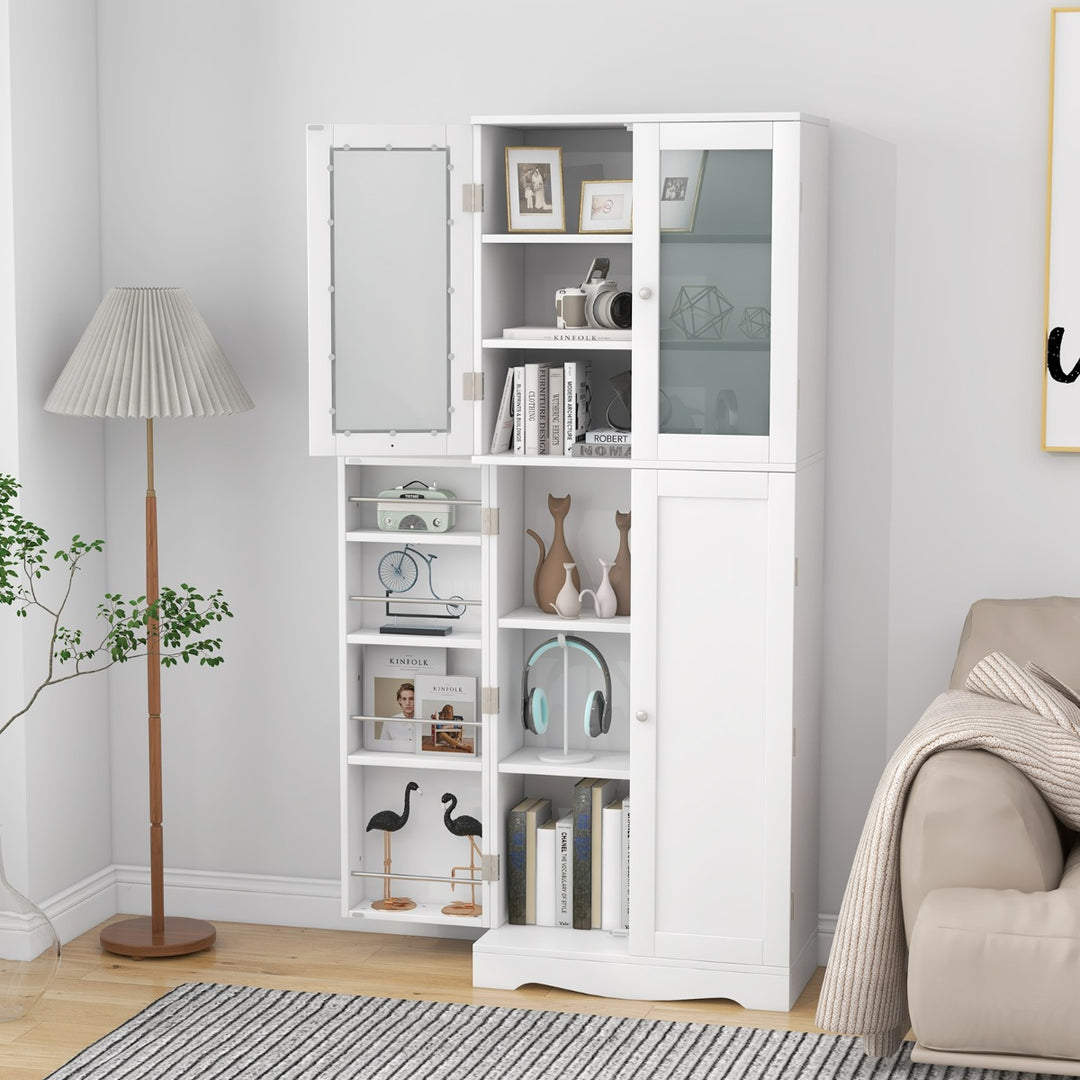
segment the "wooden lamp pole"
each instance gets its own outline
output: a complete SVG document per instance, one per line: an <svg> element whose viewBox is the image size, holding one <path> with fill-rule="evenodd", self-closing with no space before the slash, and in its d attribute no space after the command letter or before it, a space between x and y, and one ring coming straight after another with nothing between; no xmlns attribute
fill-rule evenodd
<svg viewBox="0 0 1080 1080"><path fill-rule="evenodd" d="M125 920L105 926L100 935L100 942L105 949L116 954L140 958L177 956L197 952L210 947L216 939L216 928L203 920L164 916L163 806L160 653L159 622L156 614L149 614L147 622L147 684L149 765L151 916ZM146 543L146 603L150 613L156 612L159 590L156 493L154 487L153 418L146 420L147 456L147 485L145 515Z"/></svg>

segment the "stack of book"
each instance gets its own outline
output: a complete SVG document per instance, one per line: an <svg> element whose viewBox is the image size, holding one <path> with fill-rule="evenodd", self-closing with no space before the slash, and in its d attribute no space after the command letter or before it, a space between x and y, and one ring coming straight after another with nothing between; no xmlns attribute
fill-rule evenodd
<svg viewBox="0 0 1080 1080"><path fill-rule="evenodd" d="M511 924L551 926L622 931L629 927L629 849L630 801L623 782L609 779L584 778L573 788L573 806L554 815L550 798L529 796L511 810L508 821L508 919Z"/></svg>
<svg viewBox="0 0 1080 1080"><path fill-rule="evenodd" d="M491 445L491 454L509 452L530 455L570 455L577 445L584 443L591 419L591 366L589 361L576 360L557 365L534 363L511 366L507 372Z"/></svg>

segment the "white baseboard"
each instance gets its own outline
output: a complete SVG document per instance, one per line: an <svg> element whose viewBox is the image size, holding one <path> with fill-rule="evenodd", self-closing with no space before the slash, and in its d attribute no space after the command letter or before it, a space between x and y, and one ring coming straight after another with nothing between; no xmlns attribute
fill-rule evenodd
<svg viewBox="0 0 1080 1080"><path fill-rule="evenodd" d="M165 877L167 914L218 921L366 932L386 932L386 923L370 923L341 916L340 883L336 880L221 873L204 871L167 871ZM115 864L79 882L41 904L63 943L76 938L117 913L140 915L150 914L149 868ZM818 914L818 965L826 965L838 916ZM474 930L442 926L417 926L404 923L395 931L426 936L475 937Z"/></svg>
<svg viewBox="0 0 1080 1080"><path fill-rule="evenodd" d="M818 965L826 967L831 949L838 917L837 915L819 913L818 926Z"/></svg>

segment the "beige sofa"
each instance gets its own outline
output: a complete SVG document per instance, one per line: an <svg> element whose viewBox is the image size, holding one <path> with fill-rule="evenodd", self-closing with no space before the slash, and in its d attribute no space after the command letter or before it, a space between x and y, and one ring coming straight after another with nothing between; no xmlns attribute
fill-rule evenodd
<svg viewBox="0 0 1080 1080"><path fill-rule="evenodd" d="M917 1061L1080 1076L1080 839L1059 825L1033 784L1013 765L983 750L947 750L929 757L916 776L905 808L900 847L901 896L909 951L908 988L911 1022L917 1041L911 1057ZM970 669L986 654L1000 650L1022 664L1030 660L1080 691L1080 599L1054 597L1029 600L982 600L973 605L964 628L950 686L961 689Z"/></svg>

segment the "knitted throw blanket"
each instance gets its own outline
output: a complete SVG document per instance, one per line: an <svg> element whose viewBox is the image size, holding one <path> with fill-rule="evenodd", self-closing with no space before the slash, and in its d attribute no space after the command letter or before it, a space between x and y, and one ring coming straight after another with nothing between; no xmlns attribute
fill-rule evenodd
<svg viewBox="0 0 1080 1080"><path fill-rule="evenodd" d="M989 751L1013 764L1035 784L1057 816L1073 829L1080 829L1080 700L1070 689L1032 664L1022 667L999 652L981 659L967 679L965 691L949 691L937 697L891 758L878 785L862 833L843 900L817 1010L816 1025L827 1031L861 1036L866 1054L885 1057L896 1051L909 1027L906 987L907 952L899 888L899 837L907 791L921 765L930 754L947 749L976 748Z"/></svg>

